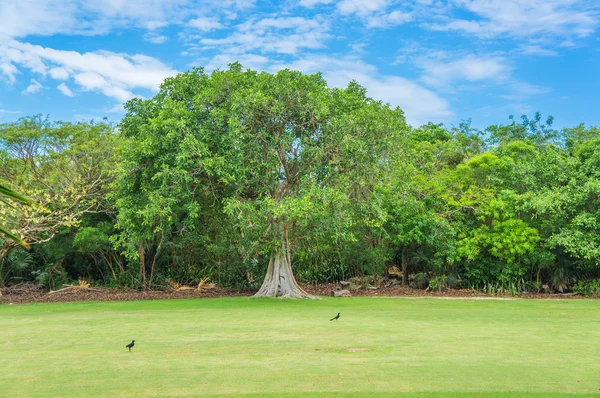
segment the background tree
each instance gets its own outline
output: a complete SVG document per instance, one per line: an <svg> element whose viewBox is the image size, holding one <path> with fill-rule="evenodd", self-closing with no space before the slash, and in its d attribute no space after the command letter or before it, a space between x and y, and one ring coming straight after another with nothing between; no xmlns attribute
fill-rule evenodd
<svg viewBox="0 0 600 398"><path fill-rule="evenodd" d="M13 207L6 207L0 216L5 224L28 243L37 245L50 241L59 233L78 225L83 215L89 213L105 213L110 209L106 199L115 161L115 152L119 138L108 124L89 124L53 123L46 118L38 116L21 119L15 123L0 124L0 178L10 183L31 200L30 204L15 203ZM0 244L0 261L18 244L11 240L3 240Z"/></svg>

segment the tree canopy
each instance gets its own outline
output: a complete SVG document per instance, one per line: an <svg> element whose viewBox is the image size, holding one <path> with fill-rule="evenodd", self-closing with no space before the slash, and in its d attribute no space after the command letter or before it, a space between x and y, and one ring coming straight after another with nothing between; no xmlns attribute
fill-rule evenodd
<svg viewBox="0 0 600 398"><path fill-rule="evenodd" d="M537 114L479 130L467 120L452 128L432 122L415 128L406 124L402 110L368 97L366 90L354 81L344 88L329 88L321 75L282 70L276 73L256 72L233 63L228 69L207 73L200 67L165 80L154 98L129 100L125 105L126 115L117 126L103 122L63 123L36 116L0 125L0 194L8 193L18 200L1 198L0 222L5 233L0 239L0 285L30 278L49 287L81 277L111 286L145 289L164 288L173 282L190 284L209 279L224 286L258 289L257 296L310 297L298 283L331 282L356 276L381 274L394 265L399 267L403 284L421 288L461 287L497 292L586 290L584 284L600 277L600 129L583 125L557 130L553 118ZM25 241L32 245L28 252L17 241Z"/></svg>

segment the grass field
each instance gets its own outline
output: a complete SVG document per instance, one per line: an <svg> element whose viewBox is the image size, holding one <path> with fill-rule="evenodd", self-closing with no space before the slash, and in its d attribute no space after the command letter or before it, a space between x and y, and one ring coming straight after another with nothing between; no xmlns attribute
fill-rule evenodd
<svg viewBox="0 0 600 398"><path fill-rule="evenodd" d="M600 300L447 300L416 298L356 298L286 301L273 299L223 298L211 299L95 303L44 304L0 307L0 396L13 397L38 396L52 397L75 396L134 397L222 395L277 396L419 396L423 397L468 396L589 396L600 393ZM136 345L130 354L125 347L134 338ZM339 321L328 321L338 312L342 313Z"/></svg>

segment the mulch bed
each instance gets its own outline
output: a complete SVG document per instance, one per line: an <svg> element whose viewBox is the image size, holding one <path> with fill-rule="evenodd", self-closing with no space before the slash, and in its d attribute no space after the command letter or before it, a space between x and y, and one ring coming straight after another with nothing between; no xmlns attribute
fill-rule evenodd
<svg viewBox="0 0 600 398"><path fill-rule="evenodd" d="M73 291L61 293L57 293L50 295L47 291L32 284L25 284L2 289L2 295L0 298L0 304L52 303L59 302L96 301L123 301L167 299L209 298L243 296L251 296L255 291L245 292L239 292L234 289L216 288L202 291L200 294L194 290L174 291L176 290L164 291L137 291L103 288L87 291Z"/></svg>
<svg viewBox="0 0 600 398"><path fill-rule="evenodd" d="M581 296L570 294L530 293L522 294L515 296L508 294L491 295L483 292L474 292L469 289L451 289L440 292L436 291L429 291L407 287L403 287L399 285L383 286L375 290L360 289L358 290L351 290L351 295L362 297L368 296L379 297L436 297L459 298L481 297L482 298L519 298L540 299L591 298L588 296ZM339 288L338 284L330 283L332 284L306 285L301 285L308 293L327 296L331 296L332 291Z"/></svg>
<svg viewBox="0 0 600 398"><path fill-rule="evenodd" d="M238 291L234 289L220 288L205 290L199 293L194 290L174 291L134 291L103 288L90 291L73 291L49 295L47 291L33 284L22 284L2 289L0 304L52 303L57 302L100 301L122 301L168 299L208 298L252 296L257 290ZM439 292L427 291L394 285L396 286L383 286L376 290L351 290L352 296L397 297L431 297L464 298L476 297L487 298L509 298L513 297L535 299L543 298L548 299L583 298L586 297L567 294L528 293L517 296L503 295L491 295L466 289L458 289ZM331 296L332 291L338 288L339 284L329 283L331 284L301 285L304 290L314 295Z"/></svg>

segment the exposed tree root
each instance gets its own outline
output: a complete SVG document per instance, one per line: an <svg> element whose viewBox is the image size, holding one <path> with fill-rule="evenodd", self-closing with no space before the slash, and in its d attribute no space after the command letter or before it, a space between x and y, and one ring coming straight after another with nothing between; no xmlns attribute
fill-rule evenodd
<svg viewBox="0 0 600 398"><path fill-rule="evenodd" d="M296 299L300 298L317 299L317 297L305 292L297 283L293 275L291 267L290 259L283 247L277 253L272 255L270 260L269 265L265 279L259 291L252 297L275 297Z"/></svg>

